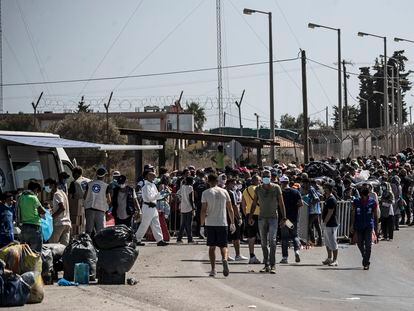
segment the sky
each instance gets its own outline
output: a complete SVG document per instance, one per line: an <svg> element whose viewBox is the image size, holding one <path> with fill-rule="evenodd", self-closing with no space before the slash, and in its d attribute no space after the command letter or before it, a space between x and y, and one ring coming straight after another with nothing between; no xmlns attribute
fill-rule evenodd
<svg viewBox="0 0 414 311"><path fill-rule="evenodd" d="M33 112L31 104L43 92L38 111L74 111L82 95L95 111L104 111L104 104L113 90L110 111L135 111L149 105L170 106L183 90L183 103L197 101L204 107L208 119L205 128L218 127L217 88L217 70L210 70L152 76L148 74L204 69L217 67L216 36L216 0L70 0L2 0L1 4L3 40L3 84L114 77L135 75L140 77L84 82L11 86L3 86L3 100L4 112ZM301 49L305 50L308 58L334 67L337 60L337 32L321 29L310 29L306 26L311 22L342 29L342 58L354 64L348 66L348 71L358 73L359 67L373 65L376 57L383 52L383 40L371 37L358 37L356 32L361 31L388 37L388 55L395 50L405 50L409 61L406 69L413 69L414 44L393 41L394 36L414 40L412 21L414 14L414 0L392 0L222 0L222 66L230 66L257 63L263 64L223 69L223 106L226 113L226 126L238 126L238 112L234 101L239 99L244 89L245 93L241 107L243 127L256 127L254 113L258 113L260 125L268 128L269 122L268 27L267 15L242 15L243 7L272 12L274 60L292 60L274 63L275 116L277 123L285 112L295 116L302 112L301 63L297 58ZM337 104L337 71L308 61L307 72L309 115L313 119L325 120L325 109L327 106L331 119L332 106ZM348 102L355 105L358 92L358 77L351 75L348 81ZM414 97L407 96L408 107L413 104Z"/></svg>

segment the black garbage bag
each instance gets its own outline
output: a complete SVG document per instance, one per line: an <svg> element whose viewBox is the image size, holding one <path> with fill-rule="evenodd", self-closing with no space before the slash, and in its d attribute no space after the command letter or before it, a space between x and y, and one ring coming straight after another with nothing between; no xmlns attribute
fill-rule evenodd
<svg viewBox="0 0 414 311"><path fill-rule="evenodd" d="M21 306L25 305L29 298L30 294L30 287L18 274L12 273L8 273L4 271L5 265L4 261L0 261L0 307L6 307Z"/></svg>
<svg viewBox="0 0 414 311"><path fill-rule="evenodd" d="M115 248L122 247L129 245L133 241L134 237L134 233L131 229L124 225L118 225L114 226L108 227L101 230L94 236L94 244L98 250L107 250Z"/></svg>
<svg viewBox="0 0 414 311"><path fill-rule="evenodd" d="M76 263L85 263L89 264L90 272L90 279L94 280L96 276L96 268L97 256L95 248L89 235L85 234L81 234L66 247L62 257L63 261L63 266L64 276L63 276L66 280L73 281L74 279L74 268Z"/></svg>
<svg viewBox="0 0 414 311"><path fill-rule="evenodd" d="M315 178L323 176L326 176L332 179L335 179L339 174L338 170L333 166L327 163L319 161L314 161L305 165L304 171L308 174L309 178Z"/></svg>
<svg viewBox="0 0 414 311"><path fill-rule="evenodd" d="M100 250L98 254L98 261L97 265L99 270L100 269L110 274L114 273L119 274L123 274L129 271L133 266L138 256L138 250L135 249L135 245L131 243L131 246L126 246L112 249L108 250Z"/></svg>

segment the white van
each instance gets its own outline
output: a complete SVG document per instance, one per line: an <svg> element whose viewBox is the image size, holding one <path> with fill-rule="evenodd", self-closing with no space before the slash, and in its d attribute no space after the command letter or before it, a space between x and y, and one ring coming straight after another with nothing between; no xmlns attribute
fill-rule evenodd
<svg viewBox="0 0 414 311"><path fill-rule="evenodd" d="M0 192L13 191L20 189L27 188L29 181L34 179L42 183L44 179L49 178L58 179L58 173L65 171L72 177L73 165L65 152L64 148L73 148L77 149L82 148L95 149L98 153L99 151L144 150L153 150L162 149L163 145L109 145L64 139L58 135L49 133L8 131L0 131Z"/></svg>

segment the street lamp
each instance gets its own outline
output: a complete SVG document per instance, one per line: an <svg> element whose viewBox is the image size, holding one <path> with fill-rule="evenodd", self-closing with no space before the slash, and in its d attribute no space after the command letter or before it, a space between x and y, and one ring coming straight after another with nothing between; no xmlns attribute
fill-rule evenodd
<svg viewBox="0 0 414 311"><path fill-rule="evenodd" d="M257 138L259 138L259 115L256 113L254 113L254 115L256 118L256 122L257 134Z"/></svg>
<svg viewBox="0 0 414 311"><path fill-rule="evenodd" d="M405 39L396 37L394 39L395 42L407 42L414 43L414 41L412 40Z"/></svg>
<svg viewBox="0 0 414 311"><path fill-rule="evenodd" d="M359 96L357 98L365 102L366 106L366 128L369 129L369 107L368 102L369 102L368 100L363 98Z"/></svg>
<svg viewBox="0 0 414 311"><path fill-rule="evenodd" d="M252 15L253 13L266 14L268 17L269 31L269 91L270 113L270 137L271 141L270 158L272 165L273 165L275 158L274 150L275 134L275 128L274 105L274 91L273 84L274 86L273 79L273 51L272 28L272 12L267 12L245 8L244 7L243 13L247 15Z"/></svg>
<svg viewBox="0 0 414 311"><path fill-rule="evenodd" d="M389 123L389 117L388 96L388 81L387 83L388 77L386 68L384 65L384 93L385 117L385 123L386 141L385 150L388 155L389 151L389 143L388 139ZM387 39L385 36L381 36L373 34L362 32L358 32L357 35L361 37L369 36L372 37L383 39L384 45L384 60L386 66L387 60Z"/></svg>
<svg viewBox="0 0 414 311"><path fill-rule="evenodd" d="M342 83L341 78L342 80L341 65L341 31L339 28L335 28L317 24L312 23L308 23L308 28L313 29L318 28L322 28L335 31L337 32L338 40L337 44L338 46L338 62L337 60L338 66L338 103L339 125L339 134L341 142L340 149L340 154L342 158L342 150L343 128L343 121L342 100Z"/></svg>

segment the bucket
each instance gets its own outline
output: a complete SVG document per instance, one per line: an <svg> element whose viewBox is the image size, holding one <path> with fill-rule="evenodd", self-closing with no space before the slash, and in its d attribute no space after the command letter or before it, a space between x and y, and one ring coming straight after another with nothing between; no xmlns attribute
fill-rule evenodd
<svg viewBox="0 0 414 311"><path fill-rule="evenodd" d="M76 263L74 269L74 282L81 284L89 284L89 265L86 263Z"/></svg>

